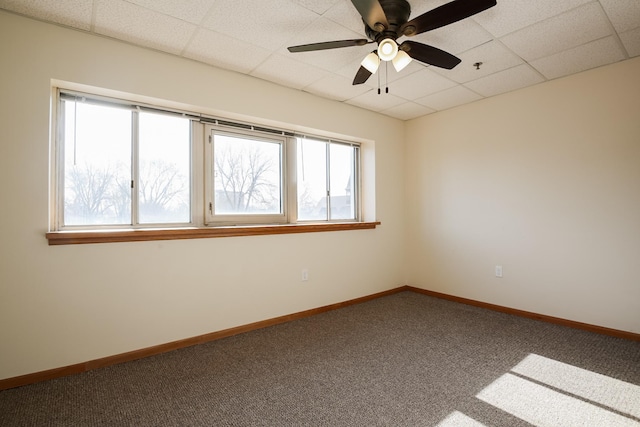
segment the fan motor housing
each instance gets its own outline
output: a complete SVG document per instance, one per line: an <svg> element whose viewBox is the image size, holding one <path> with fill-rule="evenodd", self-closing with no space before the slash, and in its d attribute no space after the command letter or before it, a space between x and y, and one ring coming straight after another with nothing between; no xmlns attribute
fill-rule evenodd
<svg viewBox="0 0 640 427"><path fill-rule="evenodd" d="M365 32L371 40L377 40L381 38L381 35L395 39L397 38L397 33L400 27L408 21L411 13L411 7L407 0L378 0L387 18L389 25L388 29L379 32L372 29L365 23Z"/></svg>

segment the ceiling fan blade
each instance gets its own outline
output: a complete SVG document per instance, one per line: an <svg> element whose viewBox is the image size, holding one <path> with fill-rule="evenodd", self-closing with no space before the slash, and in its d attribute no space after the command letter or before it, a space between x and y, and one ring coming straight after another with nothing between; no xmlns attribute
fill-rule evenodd
<svg viewBox="0 0 640 427"><path fill-rule="evenodd" d="M450 2L425 13L417 17L402 25L399 34L411 36L435 29L458 21L471 16L494 6L497 4L496 0L454 0Z"/></svg>
<svg viewBox="0 0 640 427"><path fill-rule="evenodd" d="M440 67L446 69L451 69L458 65L461 61L459 58L449 53L434 47L413 41L407 40L401 44L400 49L405 51L410 57L424 63Z"/></svg>
<svg viewBox="0 0 640 427"><path fill-rule="evenodd" d="M360 66L360 67L356 74L352 84L357 85L365 83L372 74L372 73L362 66Z"/></svg>
<svg viewBox="0 0 640 427"><path fill-rule="evenodd" d="M367 25L374 31L380 32L390 27L385 13L381 5L378 0L351 0L353 4Z"/></svg>
<svg viewBox="0 0 640 427"><path fill-rule="evenodd" d="M288 47L289 52L295 53L296 52L304 52L322 50L338 48L347 47L358 46L362 46L373 42L366 39L354 39L350 40L345 40L324 42L301 45Z"/></svg>

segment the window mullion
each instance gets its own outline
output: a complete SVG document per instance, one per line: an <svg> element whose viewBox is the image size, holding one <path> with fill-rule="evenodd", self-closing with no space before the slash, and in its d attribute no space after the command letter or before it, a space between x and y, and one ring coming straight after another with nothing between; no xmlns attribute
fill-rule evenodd
<svg viewBox="0 0 640 427"><path fill-rule="evenodd" d="M327 213L326 218L328 221L331 220L331 184L330 186L331 180L330 173L331 167L330 169L331 157L330 144L328 141L326 144L326 180L327 196L326 194L327 200Z"/></svg>
<svg viewBox="0 0 640 427"><path fill-rule="evenodd" d="M354 147L353 172L352 171L353 181L353 191L354 215L355 219L358 221L362 220L361 192L361 170L360 155L361 155L359 147Z"/></svg>
<svg viewBox="0 0 640 427"><path fill-rule="evenodd" d="M132 111L132 129L131 142L132 140L131 151L132 158L131 167L131 221L132 225L139 225L139 194L140 190L139 145L139 111Z"/></svg>
<svg viewBox="0 0 640 427"><path fill-rule="evenodd" d="M286 173L285 186L288 196L287 200L288 214L288 222L293 223L297 223L298 219L297 187L300 178L297 174L297 152L298 146L296 138L292 137L288 137L285 143L286 158L285 169Z"/></svg>
<svg viewBox="0 0 640 427"><path fill-rule="evenodd" d="M57 135L55 148L57 155L55 158L56 163L54 168L58 171L55 178L57 184L55 188L56 192L54 196L57 204L55 211L55 220L54 222L56 229L60 230L64 224L64 200L65 178L65 146L64 142L65 138L65 124L67 111L66 110L66 102L60 97L57 105L59 117L57 123L56 135Z"/></svg>
<svg viewBox="0 0 640 427"><path fill-rule="evenodd" d="M190 156L191 174L190 178L191 192L191 223L197 226L203 226L207 221L206 215L204 210L205 202L207 202L205 178L205 160L204 156L205 151L203 141L205 133L204 124L196 121L191 121L190 146Z"/></svg>
<svg viewBox="0 0 640 427"><path fill-rule="evenodd" d="M204 202L204 215L206 224L213 222L214 196L213 183L214 177L213 170L214 172L213 143L213 131L210 125L206 125L204 134L203 145L204 146L203 155L205 160L204 175L204 181L203 179L205 197Z"/></svg>

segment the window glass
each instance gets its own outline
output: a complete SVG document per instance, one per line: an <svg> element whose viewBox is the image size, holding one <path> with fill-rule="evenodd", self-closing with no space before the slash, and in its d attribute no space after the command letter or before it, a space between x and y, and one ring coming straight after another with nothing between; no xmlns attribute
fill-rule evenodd
<svg viewBox="0 0 640 427"><path fill-rule="evenodd" d="M298 212L298 220L327 220L327 169L326 169L327 157L326 142L309 139L298 139L297 152L297 190Z"/></svg>
<svg viewBox="0 0 640 427"><path fill-rule="evenodd" d="M351 145L327 142L303 138L299 138L297 148L297 186L298 220L304 221L315 220L356 220L356 194L354 181L356 148Z"/></svg>
<svg viewBox="0 0 640 427"><path fill-rule="evenodd" d="M213 137L214 215L242 215L279 214L283 213L282 186L282 143L236 135L221 134L215 133Z"/></svg>
<svg viewBox="0 0 640 427"><path fill-rule="evenodd" d="M329 144L330 156L330 199L331 213L330 218L334 220L345 219L355 219L354 186L353 180L354 174L354 148L348 145L336 144Z"/></svg>
<svg viewBox="0 0 640 427"><path fill-rule="evenodd" d="M62 106L64 117L63 133L64 161L64 186L63 190L64 208L64 225L113 224L131 224L131 139L132 121L131 112L124 109L73 101L63 101Z"/></svg>
<svg viewBox="0 0 640 427"><path fill-rule="evenodd" d="M165 225L190 226L291 223L309 221L353 221L359 219L359 145L325 140L307 136L295 136L292 132L209 118L197 113L179 113L151 105L139 105L128 101L60 89L57 110L55 153L52 163L55 179L52 188L52 229L150 228Z"/></svg>
<svg viewBox="0 0 640 427"><path fill-rule="evenodd" d="M190 221L190 121L181 117L144 112L139 114L139 174L138 187L139 223L182 223Z"/></svg>

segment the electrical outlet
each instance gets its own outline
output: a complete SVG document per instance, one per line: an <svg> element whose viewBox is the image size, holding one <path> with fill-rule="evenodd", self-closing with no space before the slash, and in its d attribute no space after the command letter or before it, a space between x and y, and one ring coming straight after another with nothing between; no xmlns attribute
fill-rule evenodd
<svg viewBox="0 0 640 427"><path fill-rule="evenodd" d="M301 280L304 281L308 281L309 279L309 273L308 269L303 269L301 273Z"/></svg>
<svg viewBox="0 0 640 427"><path fill-rule="evenodd" d="M503 276L503 268L501 265L497 265L496 267L495 265L495 277L500 278L504 277Z"/></svg>

